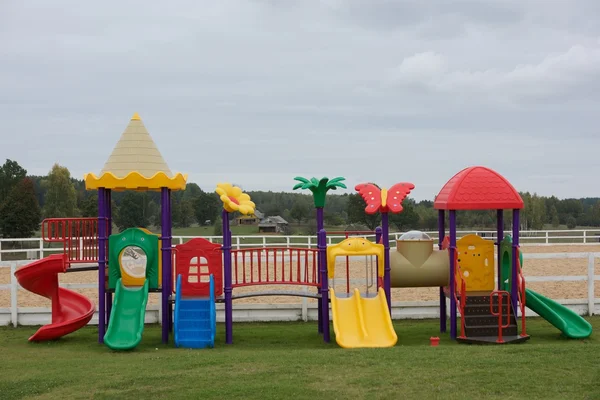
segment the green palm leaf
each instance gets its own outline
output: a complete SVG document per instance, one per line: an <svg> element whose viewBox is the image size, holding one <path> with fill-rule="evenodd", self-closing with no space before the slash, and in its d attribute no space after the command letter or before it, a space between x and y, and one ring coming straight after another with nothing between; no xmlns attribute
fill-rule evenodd
<svg viewBox="0 0 600 400"><path fill-rule="evenodd" d="M294 180L296 180L300 182L293 187L293 190L300 189L298 188L307 189L313 184L307 179L303 177L295 177Z"/></svg>
<svg viewBox="0 0 600 400"><path fill-rule="evenodd" d="M346 188L346 185L342 181L346 179L342 177L337 177L330 180L326 177L324 177L319 180L317 178L313 177L309 180L303 177L295 177L294 180L300 181L293 188L293 190L300 189L308 189L312 191L315 208L323 208L325 204L326 195L329 190L335 190L339 187L342 188Z"/></svg>

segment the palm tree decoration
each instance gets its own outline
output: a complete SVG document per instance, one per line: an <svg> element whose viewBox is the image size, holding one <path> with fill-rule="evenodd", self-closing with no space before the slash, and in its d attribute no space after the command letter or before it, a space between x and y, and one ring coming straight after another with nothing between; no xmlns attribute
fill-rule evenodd
<svg viewBox="0 0 600 400"><path fill-rule="evenodd" d="M317 232L321 232L324 228L324 222L323 209L325 205L326 195L329 190L336 190L338 187L346 189L346 185L342 182L346 179L343 177L337 177L330 180L325 176L319 180L314 177L309 180L303 177L295 177L294 180L299 181L293 188L293 190L302 189L309 189L312 193L317 216ZM319 333L323 333L326 341L329 341L329 330L328 325L329 321L327 305L324 310L322 301L318 301L318 309ZM327 282L327 276L326 269L322 264L322 258L320 255L317 262L320 278L319 282ZM321 286L321 291L322 300L327 301L327 284ZM326 244L319 242L319 246ZM326 330L323 329L327 326Z"/></svg>
<svg viewBox="0 0 600 400"><path fill-rule="evenodd" d="M321 178L321 181L314 177L309 180L303 177L296 177L293 179L300 182L293 187L293 190L300 189L310 189L313 195L314 204L316 208L324 208L325 205L326 195L329 190L336 190L338 187L346 189L346 185L342 182L346 179L343 177L337 177L330 180L326 177Z"/></svg>

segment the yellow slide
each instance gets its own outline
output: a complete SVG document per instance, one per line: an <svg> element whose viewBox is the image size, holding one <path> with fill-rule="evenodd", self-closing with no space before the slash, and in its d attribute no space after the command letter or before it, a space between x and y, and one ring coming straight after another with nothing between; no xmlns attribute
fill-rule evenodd
<svg viewBox="0 0 600 400"><path fill-rule="evenodd" d="M388 310L386 298L383 288L379 288L378 294L372 298L362 298L358 289L354 288L354 294L347 298L337 298L334 289L330 288L330 292L334 331L336 335L336 341L341 347L346 348L387 347L393 347L397 341L397 335L393 327L390 314Z"/></svg>

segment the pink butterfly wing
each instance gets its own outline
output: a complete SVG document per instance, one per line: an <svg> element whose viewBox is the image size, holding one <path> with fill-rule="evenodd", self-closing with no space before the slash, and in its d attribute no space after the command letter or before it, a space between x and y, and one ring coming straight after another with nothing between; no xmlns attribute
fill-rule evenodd
<svg viewBox="0 0 600 400"><path fill-rule="evenodd" d="M368 214L374 214L378 212L382 203L381 196L381 192L379 188L373 184L369 183L364 183L356 185L355 190L358 191L367 205L365 208L365 212Z"/></svg>
<svg viewBox="0 0 600 400"><path fill-rule="evenodd" d="M415 186L414 184L406 182L402 182L394 185L389 189L387 195L386 204L389 209L392 213L399 213L403 210L402 203L403 201Z"/></svg>

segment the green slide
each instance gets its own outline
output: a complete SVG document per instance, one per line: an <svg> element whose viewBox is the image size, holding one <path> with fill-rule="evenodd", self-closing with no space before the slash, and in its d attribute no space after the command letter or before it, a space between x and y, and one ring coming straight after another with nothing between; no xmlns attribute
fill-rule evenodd
<svg viewBox="0 0 600 400"><path fill-rule="evenodd" d="M124 287L120 278L119 279L116 286L115 296L109 322L108 328L104 337L104 341L107 346L114 350L126 350L134 348L140 343L144 329L145 311L148 298L149 280L145 281L144 286L140 287Z"/></svg>
<svg viewBox="0 0 600 400"><path fill-rule="evenodd" d="M566 337L576 339L581 339L589 337L592 332L592 327L590 323L573 311L566 307L544 296L526 288L526 298L525 305L529 308L545 319L562 332Z"/></svg>
<svg viewBox="0 0 600 400"><path fill-rule="evenodd" d="M538 293L526 288L525 299L525 305L530 309L546 320L562 332L565 337L576 339L581 339L589 337L592 332L592 328L591 324L578 314L566 307ZM507 234L501 244L501 256L502 274L504 282L503 290L510 291L511 285L512 245L512 237ZM523 256L521 252L520 257L521 266L523 267Z"/></svg>

